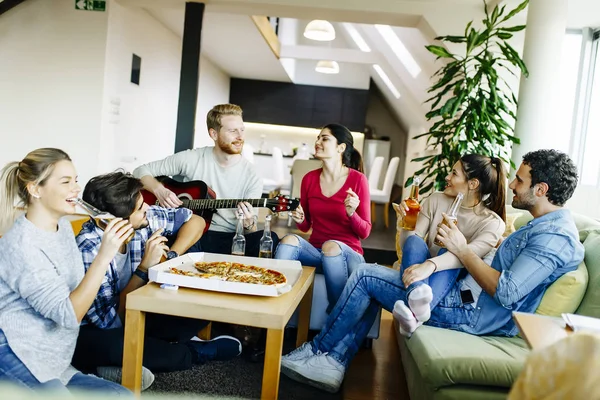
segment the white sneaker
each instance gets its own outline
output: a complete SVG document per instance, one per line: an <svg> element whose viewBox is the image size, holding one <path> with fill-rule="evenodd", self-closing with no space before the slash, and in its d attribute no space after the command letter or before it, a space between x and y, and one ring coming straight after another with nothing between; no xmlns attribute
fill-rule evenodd
<svg viewBox="0 0 600 400"><path fill-rule="evenodd" d="M286 355L282 357L282 363L289 361L296 361L308 358L315 355L312 346L311 342L306 342L291 352Z"/></svg>
<svg viewBox="0 0 600 400"><path fill-rule="evenodd" d="M114 366L105 366L103 367L97 367L97 372L98 376L106 380L120 384L122 379L122 368ZM151 386L155 379L154 374L148 369L142 366L142 379L141 390L143 391L147 389Z"/></svg>
<svg viewBox="0 0 600 400"><path fill-rule="evenodd" d="M307 384L331 393L336 393L339 389L342 383L345 373L345 367L335 359L325 353L321 353L305 359L294 361L287 361L284 365L282 362L282 373L290 378L299 382Z"/></svg>

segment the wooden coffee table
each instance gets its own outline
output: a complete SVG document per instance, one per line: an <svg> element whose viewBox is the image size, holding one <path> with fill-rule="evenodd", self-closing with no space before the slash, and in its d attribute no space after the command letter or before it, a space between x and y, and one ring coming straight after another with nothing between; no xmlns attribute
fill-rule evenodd
<svg viewBox="0 0 600 400"><path fill-rule="evenodd" d="M150 283L127 295L122 384L139 395L141 386L142 362L146 312L178 316L258 327L267 329L267 336L261 399L276 399L278 395L281 357L285 326L298 306L300 306L296 345L299 346L307 340L315 269L311 267L303 267L302 274L290 292L278 297L251 296L185 288L180 287L177 291L161 289L157 283Z"/></svg>
<svg viewBox="0 0 600 400"><path fill-rule="evenodd" d="M513 317L522 337L532 349L536 350L553 344L558 341L566 337L574 331L568 328L562 318L552 317L534 314L519 312L513 312Z"/></svg>

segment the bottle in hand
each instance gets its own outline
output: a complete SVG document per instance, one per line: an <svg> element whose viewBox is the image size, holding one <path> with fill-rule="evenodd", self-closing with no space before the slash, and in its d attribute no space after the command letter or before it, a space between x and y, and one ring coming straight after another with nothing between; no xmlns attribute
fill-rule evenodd
<svg viewBox="0 0 600 400"><path fill-rule="evenodd" d="M72 201L83 210L87 214L93 218L96 224L100 229L105 230L111 220L116 218L115 216L107 212L103 212L80 198L77 198ZM125 244L127 244L134 238L135 232L126 239Z"/></svg>
<svg viewBox="0 0 600 400"><path fill-rule="evenodd" d="M405 210L405 214L403 218L402 227L404 230L415 231L417 219L421 208L420 204L418 200L419 188L420 181L419 177L414 177L409 197L404 200L404 202L408 208L409 211Z"/></svg>
<svg viewBox="0 0 600 400"><path fill-rule="evenodd" d="M459 209L464 197L463 193L458 193L452 204L448 210L447 214L447 218L456 225L458 225L457 218ZM444 244L442 242L438 241L436 236L434 244L441 247L444 247ZM438 225L438 231L441 224L447 225L445 218Z"/></svg>
<svg viewBox="0 0 600 400"><path fill-rule="evenodd" d="M265 218L265 223L263 236L260 240L259 251L259 258L273 258L272 252L273 248L273 241L271 237L270 223L272 216L268 214Z"/></svg>
<svg viewBox="0 0 600 400"><path fill-rule="evenodd" d="M243 212L239 212L237 215L237 220L238 218L236 232L233 238L232 245L232 255L245 256L245 250L246 240L243 234L244 229L243 224Z"/></svg>

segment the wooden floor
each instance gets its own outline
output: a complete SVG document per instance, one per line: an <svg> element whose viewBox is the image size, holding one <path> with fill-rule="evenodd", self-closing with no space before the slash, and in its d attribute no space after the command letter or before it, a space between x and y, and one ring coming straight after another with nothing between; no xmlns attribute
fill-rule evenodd
<svg viewBox="0 0 600 400"><path fill-rule="evenodd" d="M384 400L388 399L403 400L409 398L403 371L401 366L400 357L393 324L393 318L391 314L383 309L379 338L373 341L373 349L362 349L351 363L347 371L342 389L344 400Z"/></svg>

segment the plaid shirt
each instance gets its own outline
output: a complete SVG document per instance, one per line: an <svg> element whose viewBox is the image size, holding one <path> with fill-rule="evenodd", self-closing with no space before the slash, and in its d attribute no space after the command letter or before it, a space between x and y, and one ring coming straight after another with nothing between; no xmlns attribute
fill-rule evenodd
<svg viewBox="0 0 600 400"><path fill-rule="evenodd" d="M130 267L132 271L127 273L128 277L139 265L144 255L145 244L154 231L160 228L164 228L163 236L168 236L176 234L184 223L192 217L192 211L184 208L169 209L151 205L147 211L147 218L153 225L135 231L134 237L128 245L130 263L126 263L125 268ZM102 329L122 327L122 322L118 316L120 276L125 271L120 271L115 258L111 261L95 299L83 320L82 324L90 323ZM77 244L81 252L86 273L96 257L101 246L103 231L91 220L83 224L82 229L76 238Z"/></svg>

